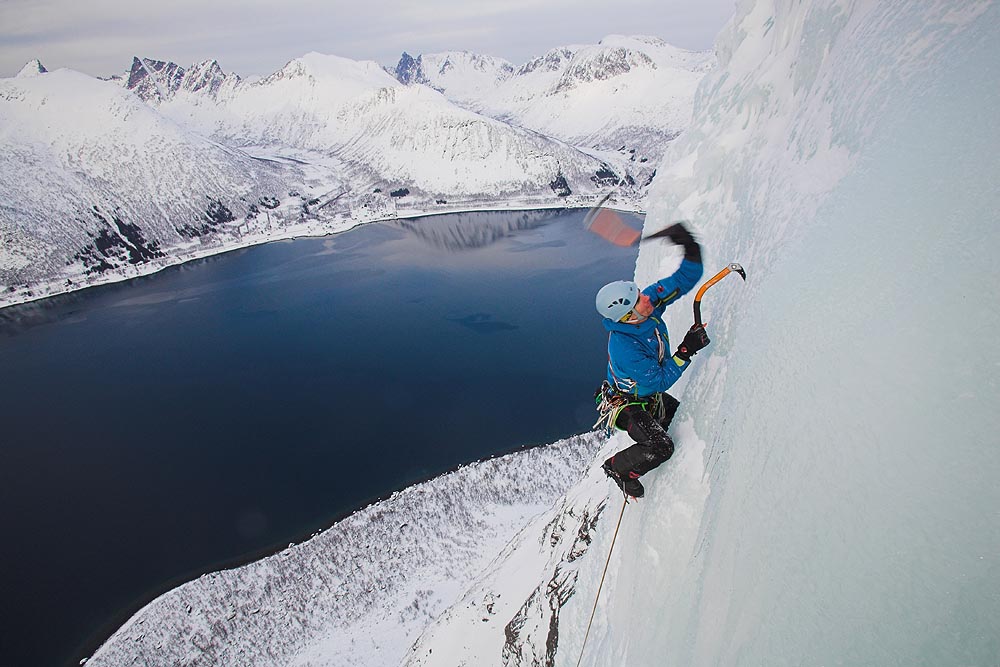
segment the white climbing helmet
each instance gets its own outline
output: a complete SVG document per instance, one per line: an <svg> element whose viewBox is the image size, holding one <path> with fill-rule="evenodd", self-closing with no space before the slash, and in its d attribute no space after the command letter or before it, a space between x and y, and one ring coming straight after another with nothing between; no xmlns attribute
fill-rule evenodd
<svg viewBox="0 0 1000 667"><path fill-rule="evenodd" d="M600 289L596 296L596 309L601 316L618 322L632 311L638 301L640 294L639 288L635 282L627 281L616 281L606 285Z"/></svg>

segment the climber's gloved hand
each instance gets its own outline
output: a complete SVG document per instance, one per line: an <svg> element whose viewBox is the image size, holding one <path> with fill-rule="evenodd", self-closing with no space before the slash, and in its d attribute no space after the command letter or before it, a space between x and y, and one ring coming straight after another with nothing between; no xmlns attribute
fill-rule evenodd
<svg viewBox="0 0 1000 667"><path fill-rule="evenodd" d="M701 263L701 250L699 245L683 223L678 222L665 229L661 232L675 244L684 248L685 254L684 258L691 261Z"/></svg>
<svg viewBox="0 0 1000 667"><path fill-rule="evenodd" d="M705 348L710 342L707 332L704 325L695 324L689 329L680 345L677 349L674 356L684 361L689 361L691 357L699 351Z"/></svg>

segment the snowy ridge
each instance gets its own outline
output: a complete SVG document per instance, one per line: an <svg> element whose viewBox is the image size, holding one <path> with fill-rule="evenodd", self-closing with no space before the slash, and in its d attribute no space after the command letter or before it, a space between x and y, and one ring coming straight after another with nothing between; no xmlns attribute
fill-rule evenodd
<svg viewBox="0 0 1000 667"><path fill-rule="evenodd" d="M25 64L16 76L16 78L31 77L46 73L48 71L39 60L35 59Z"/></svg>
<svg viewBox="0 0 1000 667"><path fill-rule="evenodd" d="M444 93L449 99L467 108L586 148L607 158L624 160L634 180L647 184L667 145L688 125L695 88L702 76L714 66L714 56L709 52L691 52L678 49L654 37L608 36L598 44L559 47L511 71L508 63L452 52L420 55L417 62L405 54L396 72L406 72L400 80L424 83Z"/></svg>
<svg viewBox="0 0 1000 667"><path fill-rule="evenodd" d="M451 51L419 55L416 59L404 52L392 75L403 84L419 83L427 85L441 92L457 103L471 106L514 74L514 66L508 61L490 56L461 51Z"/></svg>
<svg viewBox="0 0 1000 667"><path fill-rule="evenodd" d="M94 654L87 665L143 664L148 665L354 665L399 664L421 629L453 601L525 523L547 508L577 480L600 443L594 433L463 467L431 481L410 487L351 515L308 541L263 560L236 569L209 574L161 596L137 613Z"/></svg>
<svg viewBox="0 0 1000 667"><path fill-rule="evenodd" d="M157 104L172 97L181 91L214 97L218 95L223 86L231 87L239 84L241 80L238 75L227 75L216 60L209 60L192 66L186 70L174 63L134 57L131 68L122 76L110 78L119 82L149 104Z"/></svg>

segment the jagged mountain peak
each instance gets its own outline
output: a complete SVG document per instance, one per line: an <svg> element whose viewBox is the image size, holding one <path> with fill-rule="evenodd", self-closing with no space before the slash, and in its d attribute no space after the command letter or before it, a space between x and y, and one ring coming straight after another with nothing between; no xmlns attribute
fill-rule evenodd
<svg viewBox="0 0 1000 667"><path fill-rule="evenodd" d="M36 76L47 73L48 71L38 59L33 59L24 65L15 77L29 77Z"/></svg>
<svg viewBox="0 0 1000 667"><path fill-rule="evenodd" d="M404 50L399 61L392 73L396 79L405 85L413 83L423 83L422 60L422 56L418 55L415 59Z"/></svg>
<svg viewBox="0 0 1000 667"><path fill-rule="evenodd" d="M657 70L657 65L653 58L641 51L636 51L620 45L618 46L602 46L587 48L577 52L563 72L553 92L561 92L582 84L597 80L607 80L630 72L637 69Z"/></svg>
<svg viewBox="0 0 1000 667"><path fill-rule="evenodd" d="M180 91L208 95L214 98L226 82L239 83L242 79L236 74L227 75L222 69L217 60L211 59L192 65L186 69L173 62L135 56L130 67L122 77L112 77L111 80L118 81L146 102L158 105L173 98Z"/></svg>
<svg viewBox="0 0 1000 667"><path fill-rule="evenodd" d="M227 75L216 60L212 59L189 67L184 76L182 83L182 89L195 93L203 91L215 96L222 85L229 80L239 83L242 79L237 75Z"/></svg>
<svg viewBox="0 0 1000 667"><path fill-rule="evenodd" d="M501 58L464 51L447 51L419 55L415 58L404 51L395 69L389 72L404 85L424 84L441 91L458 85L467 88L481 89L485 87L492 88L513 75L514 67L510 62Z"/></svg>
<svg viewBox="0 0 1000 667"><path fill-rule="evenodd" d="M147 102L160 102L171 97L181 86L185 70L175 63L134 56L131 66L128 71L125 80L125 87Z"/></svg>
<svg viewBox="0 0 1000 667"><path fill-rule="evenodd" d="M564 46L553 49L540 56L529 61L518 68L515 74L521 76L537 71L558 71L570 61L579 47Z"/></svg>

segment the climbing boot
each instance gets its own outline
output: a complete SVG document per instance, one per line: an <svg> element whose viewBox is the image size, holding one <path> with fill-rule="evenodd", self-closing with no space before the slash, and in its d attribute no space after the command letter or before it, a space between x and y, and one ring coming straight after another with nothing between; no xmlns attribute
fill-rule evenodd
<svg viewBox="0 0 1000 667"><path fill-rule="evenodd" d="M623 475L617 472L612 465L612 459L608 459L603 465L602 468L606 475L616 483L625 495L640 498L644 496L644 486L639 482L637 474L631 471Z"/></svg>

